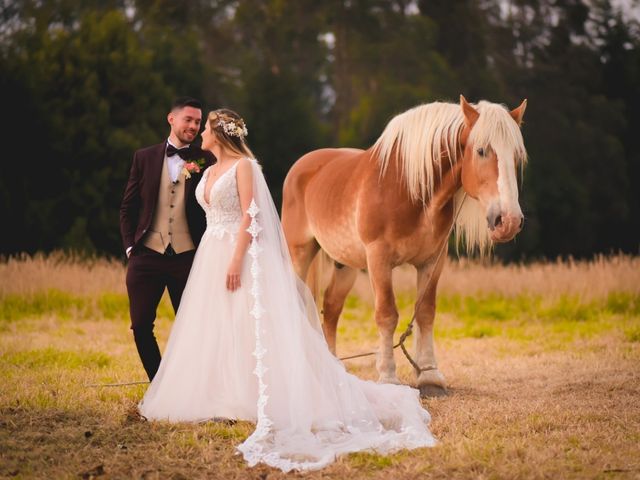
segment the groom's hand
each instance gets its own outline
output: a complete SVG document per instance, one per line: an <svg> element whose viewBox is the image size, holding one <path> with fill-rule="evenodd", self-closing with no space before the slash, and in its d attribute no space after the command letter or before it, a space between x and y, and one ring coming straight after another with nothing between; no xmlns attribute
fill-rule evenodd
<svg viewBox="0 0 640 480"><path fill-rule="evenodd" d="M238 289L241 285L240 279L241 267L241 261L234 260L231 261L228 270L226 280L226 285L227 289L233 292Z"/></svg>

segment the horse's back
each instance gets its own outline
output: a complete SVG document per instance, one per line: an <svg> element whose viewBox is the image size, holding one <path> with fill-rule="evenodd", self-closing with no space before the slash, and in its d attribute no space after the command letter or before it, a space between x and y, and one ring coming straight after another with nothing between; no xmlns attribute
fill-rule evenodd
<svg viewBox="0 0 640 480"><path fill-rule="evenodd" d="M302 186L325 166L330 162L348 159L362 153L364 150L352 148L325 148L312 151L304 155L293 164L286 177L283 188L285 190Z"/></svg>
<svg viewBox="0 0 640 480"><path fill-rule="evenodd" d="M304 155L293 164L286 177L283 186L283 203L282 208L283 212L302 207L305 195L309 182L315 177L329 164L335 161L342 163L357 156L363 152L363 150L352 148L325 148L312 151Z"/></svg>
<svg viewBox="0 0 640 480"><path fill-rule="evenodd" d="M286 178L283 193L282 219L288 243L295 245L313 239L335 260L346 265L361 267L364 261L364 251L358 236L356 226L356 205L362 182L367 175L370 157L368 151L350 148L316 150L301 157L291 168Z"/></svg>
<svg viewBox="0 0 640 480"><path fill-rule="evenodd" d="M290 246L307 242L317 237L317 230L314 226L318 220L331 212L339 212L345 208L343 196L345 190L350 191L346 183L352 176L364 150L349 148L324 148L307 153L294 163L287 175L283 187L282 220L285 235Z"/></svg>

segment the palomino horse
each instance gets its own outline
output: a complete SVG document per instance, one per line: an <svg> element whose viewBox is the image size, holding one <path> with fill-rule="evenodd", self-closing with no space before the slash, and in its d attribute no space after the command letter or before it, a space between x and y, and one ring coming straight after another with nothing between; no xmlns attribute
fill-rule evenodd
<svg viewBox="0 0 640 480"><path fill-rule="evenodd" d="M423 396L446 394L445 378L437 367L433 340L436 288L447 254L439 255L447 241L459 204L460 210L456 220L456 236L464 238L468 249L488 250L493 242L508 242L522 229L523 217L518 201L517 171L527 159L520 127L527 100L511 112L502 106L484 101L472 106L461 96L460 105L439 102L418 106L394 117L374 145L366 151L355 149L321 149L306 154L293 165L285 180L283 194L282 223L295 269L302 279L306 279L312 261L321 248L336 264L323 300L323 329L330 349L335 353L337 323L346 297L354 283L358 268L368 270L375 297L375 318L379 332L379 346L376 361L380 382L399 383L393 353L393 335L399 320L392 285L392 268L408 263L416 267L418 291L423 291L422 300L416 307L415 359L418 366L417 384Z"/></svg>

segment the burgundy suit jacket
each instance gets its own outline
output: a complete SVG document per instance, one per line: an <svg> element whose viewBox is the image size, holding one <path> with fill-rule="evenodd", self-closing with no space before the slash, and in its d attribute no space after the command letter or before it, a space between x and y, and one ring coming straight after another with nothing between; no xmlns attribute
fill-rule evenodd
<svg viewBox="0 0 640 480"><path fill-rule="evenodd" d="M141 149L135 152L132 165L120 208L120 228L124 249L132 246L134 250L138 246L151 225L157 203L166 146L166 141L162 143ZM193 174L185 183L185 206L188 225L193 242L197 246L206 228L206 215L195 199L195 189L202 175L202 171L198 174ZM205 158L205 168L216 162L215 156L210 152L192 146L193 154L192 159Z"/></svg>

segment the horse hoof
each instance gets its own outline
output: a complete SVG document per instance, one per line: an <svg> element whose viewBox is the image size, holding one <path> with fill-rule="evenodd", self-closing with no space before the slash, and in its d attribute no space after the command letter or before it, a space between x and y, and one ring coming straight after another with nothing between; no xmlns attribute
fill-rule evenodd
<svg viewBox="0 0 640 480"><path fill-rule="evenodd" d="M399 385L403 383L396 377L379 377L377 383L384 384L384 383L389 384L395 384Z"/></svg>
<svg viewBox="0 0 640 480"><path fill-rule="evenodd" d="M444 397L448 395L448 393L446 389L440 386L434 385L423 385L419 387L420 393L421 398L435 398Z"/></svg>

